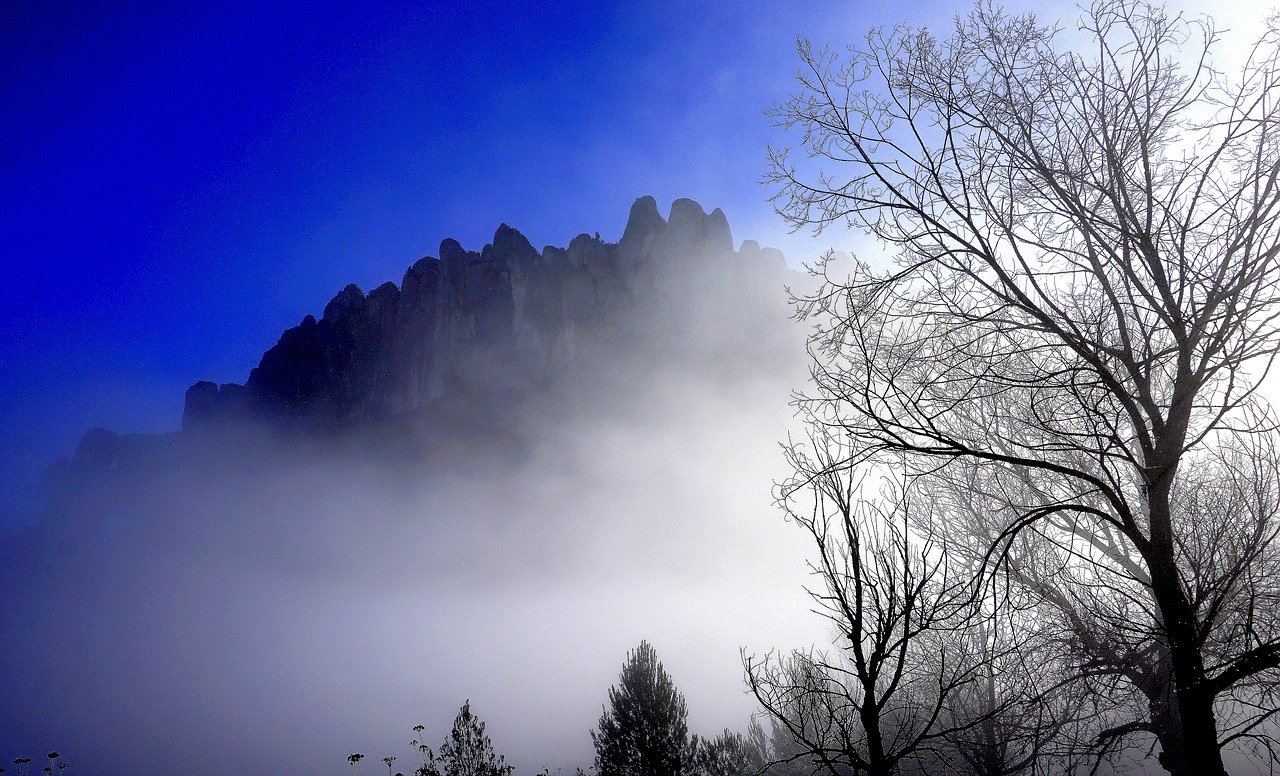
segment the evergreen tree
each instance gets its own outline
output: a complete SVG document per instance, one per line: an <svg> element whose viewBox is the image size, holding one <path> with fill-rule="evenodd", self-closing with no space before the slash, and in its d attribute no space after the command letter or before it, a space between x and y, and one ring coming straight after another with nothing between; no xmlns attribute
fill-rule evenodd
<svg viewBox="0 0 1280 776"><path fill-rule="evenodd" d="M470 712L469 699L460 710L455 720L449 738L440 746L439 758L433 756L428 748L425 752L427 762L418 769L419 776L508 776L514 770L513 766L505 765L505 757L496 755L489 738L485 733L485 725Z"/></svg>
<svg viewBox="0 0 1280 776"><path fill-rule="evenodd" d="M596 751L596 769L598 776L685 776L693 771L693 750L687 729L687 709L685 700L661 665L652 646L644 640L629 656L620 675L619 684L609 690L609 707L604 710L597 731L591 732Z"/></svg>
<svg viewBox="0 0 1280 776"><path fill-rule="evenodd" d="M693 736L694 773L698 776L753 776L763 772L768 764L767 747L763 732L758 723L753 720L749 735L733 732L727 729L713 739L706 739Z"/></svg>

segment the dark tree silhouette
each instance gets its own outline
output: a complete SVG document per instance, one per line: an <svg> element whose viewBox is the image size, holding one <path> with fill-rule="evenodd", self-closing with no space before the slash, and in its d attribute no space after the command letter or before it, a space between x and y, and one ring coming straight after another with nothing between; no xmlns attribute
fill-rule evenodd
<svg viewBox="0 0 1280 776"><path fill-rule="evenodd" d="M591 733L596 752L595 766L598 776L685 776L693 771L693 748L688 734L686 702L657 658L654 648L645 640L628 655L617 685L609 689L609 705L604 709L596 731Z"/></svg>
<svg viewBox="0 0 1280 776"><path fill-rule="evenodd" d="M806 399L811 416L849 436L854 454L838 465L893 471L934 494L934 517L910 528L972 558L992 586L1038 609L1035 620L1115 713L1093 742L1102 751L1136 735L1158 740L1161 765L1172 774L1223 775L1222 747L1251 740L1271 756L1280 669L1280 553L1274 417L1256 394L1280 347L1280 33L1273 24L1231 79L1217 74L1208 57L1218 37L1209 21L1189 21L1135 0L1099 0L1083 14L1081 52L1063 49L1053 29L982 3L943 39L906 27L874 32L845 58L801 44L801 90L773 112L782 126L799 128L811 164L775 149L770 179L780 186L779 210L797 226L854 225L897 249L896 266L879 272L864 264L840 277L829 262L816 268L826 282L800 306L816 327L811 343L816 391Z"/></svg>
<svg viewBox="0 0 1280 776"><path fill-rule="evenodd" d="M809 445L791 445L787 455L798 474L782 486L780 501L789 519L809 533L819 553L812 565L824 588L810 591L838 634L835 655L798 652L785 659L745 660L749 686L766 712L785 729L795 746L794 761L830 771L889 776L907 767L935 768L943 761L947 738L962 735L1002 709L1002 702L979 714L952 714L957 696L979 681L990 662L957 634L977 626L979 612L969 576L954 566L947 546L913 539L908 526L913 512L930 508L903 491L885 492L883 501L862 498L863 481L851 467L841 465L851 453L843 434L812 426Z"/></svg>
<svg viewBox="0 0 1280 776"><path fill-rule="evenodd" d="M424 763L417 770L418 776L508 776L515 768L505 764L505 758L496 754L489 737L485 732L485 724L472 714L467 700L455 719L450 735L440 747L438 758L428 748L418 745ZM415 727L415 732L422 732Z"/></svg>

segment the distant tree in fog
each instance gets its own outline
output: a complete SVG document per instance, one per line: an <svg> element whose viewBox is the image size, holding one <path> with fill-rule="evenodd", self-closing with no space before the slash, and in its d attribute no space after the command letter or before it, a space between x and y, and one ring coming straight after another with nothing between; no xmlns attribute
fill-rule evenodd
<svg viewBox="0 0 1280 776"><path fill-rule="evenodd" d="M693 736L694 762L693 772L697 776L754 776L763 772L768 762L766 742L759 724L754 719L747 735L727 730L711 739Z"/></svg>
<svg viewBox="0 0 1280 776"><path fill-rule="evenodd" d="M470 712L469 699L460 710L454 722L450 735L440 747L439 755L435 756L427 746L417 743L422 762L416 772L417 776L508 776L515 768L505 764L505 758L496 754L489 737L485 732L485 724ZM415 728L415 732L421 733L420 728Z"/></svg>
<svg viewBox="0 0 1280 776"><path fill-rule="evenodd" d="M694 752L687 728L687 708L685 700L657 658L654 648L645 640L628 655L617 685L608 690L609 703L602 713L597 729L591 733L596 752L595 766L598 776L691 776L694 763Z"/></svg>

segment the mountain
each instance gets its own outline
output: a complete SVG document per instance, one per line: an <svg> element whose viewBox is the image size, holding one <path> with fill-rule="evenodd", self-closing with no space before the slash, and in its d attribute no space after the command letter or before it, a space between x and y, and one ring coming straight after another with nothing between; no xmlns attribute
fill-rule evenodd
<svg viewBox="0 0 1280 776"><path fill-rule="evenodd" d="M438 257L425 256L407 269L399 285L389 281L366 293L353 283L330 299L319 319L309 313L267 350L243 384L199 381L186 391L181 430L186 437L237 432L247 426L282 431L321 432L379 429L386 434L439 438L442 427L472 434L510 418L528 397L546 395L630 359L629 373L648 369L636 360L738 363L744 370L771 360L760 352L796 344L782 333L787 312L782 288L791 275L780 252L747 240L735 251L727 218L719 208L708 213L694 200L677 199L664 219L653 196L636 199L619 242L611 244L584 232L563 247L534 248L519 231L503 223L480 252L466 250L453 238L442 241ZM72 471L105 471L168 455L162 439L91 429L69 463Z"/></svg>

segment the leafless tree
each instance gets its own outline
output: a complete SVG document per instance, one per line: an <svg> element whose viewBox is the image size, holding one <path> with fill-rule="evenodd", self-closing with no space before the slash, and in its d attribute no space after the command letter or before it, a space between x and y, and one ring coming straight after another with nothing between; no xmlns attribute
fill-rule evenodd
<svg viewBox="0 0 1280 776"><path fill-rule="evenodd" d="M965 625L975 612L969 576L953 568L946 547L913 537L908 528L908 513L928 506L916 504L911 495L883 482L877 489L882 499L864 499L864 477L841 464L850 450L841 432L832 435L815 425L808 445L794 445L787 451L797 475L781 487L780 501L791 519L812 537L819 556L812 566L822 585L810 591L839 634L834 654L797 652L785 659L746 659L748 684L767 714L783 727L792 745L789 759L830 772L886 776L937 762L948 738L981 724L983 718L954 714L956 696L978 680L982 661L973 659L971 644L941 636Z"/></svg>
<svg viewBox="0 0 1280 776"><path fill-rule="evenodd" d="M1079 677L1111 700L1114 714L1093 743L1105 749L1132 735L1154 735L1164 769L1175 774L1223 774L1222 747L1266 738L1262 733L1274 713L1280 637L1276 627L1274 425L1256 393L1280 346L1280 168L1278 32L1272 26L1231 79L1216 73L1209 55L1219 40L1210 21L1174 17L1136 0L1100 0L1084 14L1078 50L1064 50L1059 32L985 4L959 20L946 40L907 27L875 32L845 57L801 43L800 91L773 111L782 126L799 130L808 160L774 149L770 179L779 186L778 209L797 226L860 226L897 250L895 267L880 272L862 263L846 278L819 264L826 283L800 305L813 324L814 392L805 400L813 419L850 436L855 451L840 467L889 467L908 480L929 480L938 500L919 533L978 560L992 590L1003 585L1036 604L1040 621L1076 658Z"/></svg>
<svg viewBox="0 0 1280 776"><path fill-rule="evenodd" d="M933 480L913 479L913 493L885 485L868 501L861 474L844 464L855 454L841 432L811 422L809 443L787 449L796 475L780 488L789 519L810 533L819 551L814 567L822 587L811 592L836 629L838 652L833 656L798 653L785 660L748 661L748 682L776 726L773 760L835 773L955 772L996 776L1040 772L1051 764L1065 771L1081 758L1074 746L1092 713L1088 695L1064 678L1062 654L1031 606L1004 596L998 609L972 572L975 560L939 541L913 539L913 530L929 531L933 518L949 519L952 503L927 490Z"/></svg>
<svg viewBox="0 0 1280 776"><path fill-rule="evenodd" d="M1074 681L1053 639L1047 639L1033 613L1006 606L967 623L967 627L938 634L936 638L967 643L973 679L948 698L945 718L952 728L945 738L952 748L947 760L956 764L961 772L978 776L1002 776L1054 772L1073 772L1094 758L1076 744L1085 730L1092 730L1095 715L1091 696ZM921 655L927 667L931 654Z"/></svg>

